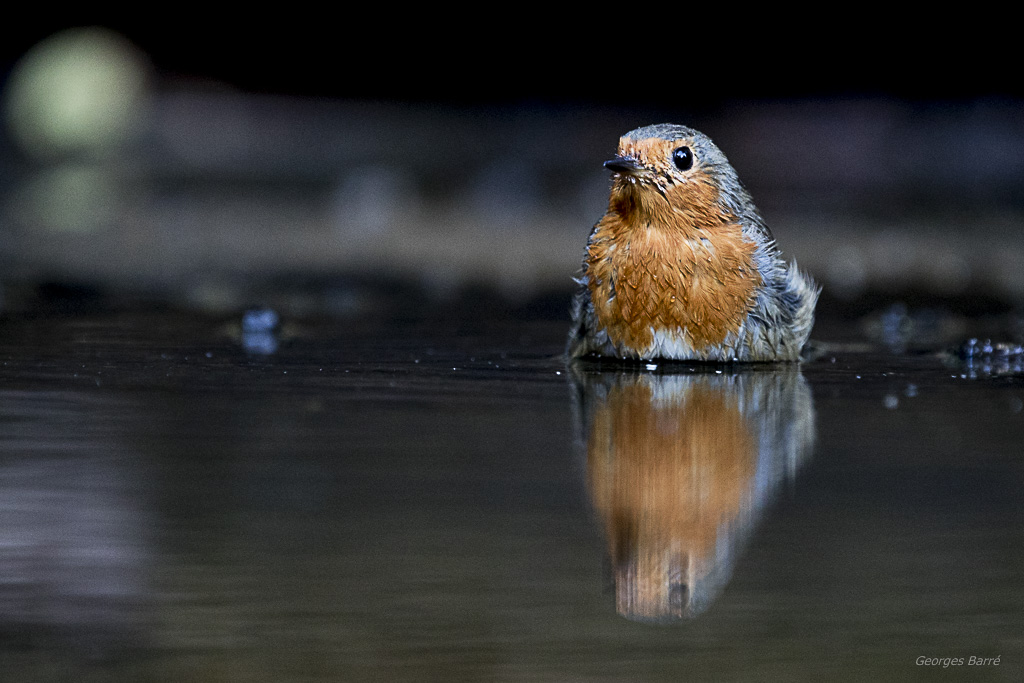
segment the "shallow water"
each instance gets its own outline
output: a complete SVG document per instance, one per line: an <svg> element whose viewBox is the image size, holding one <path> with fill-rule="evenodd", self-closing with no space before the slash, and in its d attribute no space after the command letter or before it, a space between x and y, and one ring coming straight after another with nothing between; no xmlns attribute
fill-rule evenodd
<svg viewBox="0 0 1024 683"><path fill-rule="evenodd" d="M928 349L898 353L870 342L852 324L823 325L814 338L833 343L800 369L566 368L560 358L566 322L509 322L468 326L363 326L327 321L286 321L279 335L246 337L230 322L171 312L104 314L4 321L0 326L0 665L6 680L552 680L931 680L942 665L919 665L919 657L964 659L946 664L979 680L1018 680L1024 670L1024 457L1024 378L1013 366L965 364ZM999 665L969 666L970 657L999 657Z"/></svg>

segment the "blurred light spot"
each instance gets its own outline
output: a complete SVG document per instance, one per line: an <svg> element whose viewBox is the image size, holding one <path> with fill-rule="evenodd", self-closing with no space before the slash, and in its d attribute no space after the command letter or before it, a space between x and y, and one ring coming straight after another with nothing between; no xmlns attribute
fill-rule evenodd
<svg viewBox="0 0 1024 683"><path fill-rule="evenodd" d="M248 332L266 332L275 330L279 323L279 315L275 310L267 308L256 308L248 310L243 314L242 323L242 330Z"/></svg>
<svg viewBox="0 0 1024 683"><path fill-rule="evenodd" d="M253 308L244 312L241 323L241 340L243 347L247 352L259 355L270 355L276 352L279 346L278 332L280 321L279 315L274 309L266 308Z"/></svg>
<svg viewBox="0 0 1024 683"><path fill-rule="evenodd" d="M4 113L13 138L32 156L46 157L79 152L102 153L128 140L141 126L147 105L149 68L145 59L135 47L118 34L102 28L76 28L53 35L32 48L13 68L5 93Z"/></svg>
<svg viewBox="0 0 1024 683"><path fill-rule="evenodd" d="M886 408L891 410L897 408L899 404L899 398L895 395L889 394L884 397L883 401Z"/></svg>
<svg viewBox="0 0 1024 683"><path fill-rule="evenodd" d="M903 351L912 335L914 330L914 324L908 312L906 305L902 302L896 302L883 312L879 320L879 331L884 343L894 350Z"/></svg>
<svg viewBox="0 0 1024 683"><path fill-rule="evenodd" d="M254 332L250 331L243 331L241 337L242 345L246 352L258 355L272 355L278 350L279 342L275 333L259 331Z"/></svg>

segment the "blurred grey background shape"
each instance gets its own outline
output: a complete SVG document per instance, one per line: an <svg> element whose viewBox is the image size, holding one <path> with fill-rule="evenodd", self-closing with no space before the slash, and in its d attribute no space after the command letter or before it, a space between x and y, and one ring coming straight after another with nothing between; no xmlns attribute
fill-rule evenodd
<svg viewBox="0 0 1024 683"><path fill-rule="evenodd" d="M312 48L310 59L284 56L303 36L254 54L260 40L224 37L219 52L201 39L172 48L164 34L128 25L123 33L109 28L74 27L45 34L22 54L9 53L3 92L4 135L0 167L0 270L16 307L19 288L54 282L220 310L267 300L284 309L358 313L377 304L363 290L396 282L443 300L471 287L484 287L517 305L567 291L589 229L603 211L609 179L600 165L626 130L664 118L707 131L736 165L786 253L815 275L832 299L846 303L871 293L925 292L950 299L982 296L1016 303L1024 293L1024 192L1024 119L1021 101L981 80L962 92L928 73L909 83L892 74L872 89L870 77L837 71L831 91L791 75L763 86L758 70L731 89L666 89L640 72L625 99L610 84L631 76L630 70L603 72L601 62L566 58L561 70L538 71L533 82L502 61L487 82L455 70L427 82L431 67L454 64L443 51L400 80L372 64L353 64L351 52ZM268 75L276 53L283 73Z"/></svg>

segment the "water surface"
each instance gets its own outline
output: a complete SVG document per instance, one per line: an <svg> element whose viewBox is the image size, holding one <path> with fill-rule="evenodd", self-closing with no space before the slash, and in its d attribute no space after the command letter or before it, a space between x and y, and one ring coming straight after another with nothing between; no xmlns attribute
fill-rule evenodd
<svg viewBox="0 0 1024 683"><path fill-rule="evenodd" d="M897 352L868 342L856 326L825 326L815 335L841 342L798 369L566 368L561 358L565 322L376 326L325 320L285 321L280 334L256 341L242 337L237 321L177 313L128 312L3 321L0 332L0 664L11 680L581 680L932 680L940 667L917 665L918 657L960 657L976 680L1018 680L1024 668L1024 526L1024 381L1012 366L965 365L932 349ZM1000 657L998 666L968 667L969 657Z"/></svg>

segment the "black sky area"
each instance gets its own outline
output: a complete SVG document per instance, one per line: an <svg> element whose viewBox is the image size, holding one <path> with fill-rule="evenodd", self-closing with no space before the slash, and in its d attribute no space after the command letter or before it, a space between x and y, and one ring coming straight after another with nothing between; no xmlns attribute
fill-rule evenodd
<svg viewBox="0 0 1024 683"><path fill-rule="evenodd" d="M397 20L382 9L378 16L356 17L308 14L296 17L170 15L142 20L123 17L25 20L0 30L0 68L4 74L29 47L64 27L99 24L120 32L147 53L164 83L233 87L243 91L314 97L347 98L466 105L501 105L517 103L590 104L616 107L675 106L684 101L689 108L714 107L730 101L760 99L883 97L928 102L1024 97L1024 82L1002 66L1018 63L1006 52L1012 45L988 33L981 46L964 44L965 29L957 34L893 29L888 35L852 28L839 36L806 28L785 33L756 23L744 31L714 25L695 32L684 22L638 21L598 15L557 19L498 15L495 19L434 17Z"/></svg>

